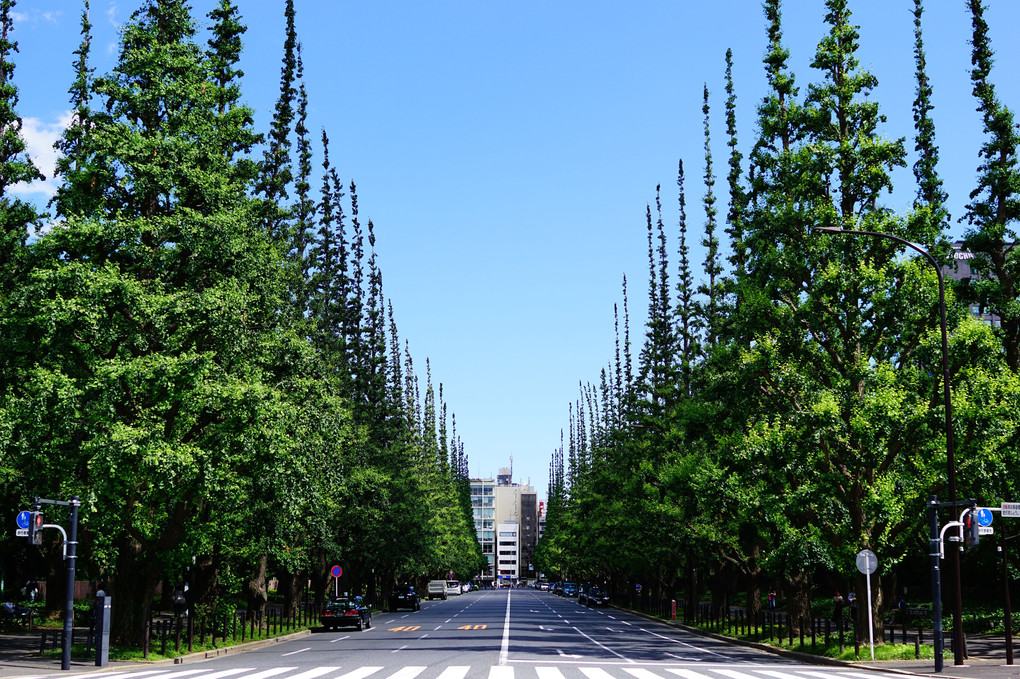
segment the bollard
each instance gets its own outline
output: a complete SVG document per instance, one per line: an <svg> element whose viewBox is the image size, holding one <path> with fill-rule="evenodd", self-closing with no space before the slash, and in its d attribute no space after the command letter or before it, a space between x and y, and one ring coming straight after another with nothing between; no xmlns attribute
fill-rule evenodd
<svg viewBox="0 0 1020 679"><path fill-rule="evenodd" d="M95 617L96 629L95 667L108 667L109 659L111 608L111 598L102 590L98 590L96 600L96 612Z"/></svg>
<svg viewBox="0 0 1020 679"><path fill-rule="evenodd" d="M915 659L920 659L921 655L920 654L920 647L921 645L920 640L920 636L919 634L917 638L915 641Z"/></svg>

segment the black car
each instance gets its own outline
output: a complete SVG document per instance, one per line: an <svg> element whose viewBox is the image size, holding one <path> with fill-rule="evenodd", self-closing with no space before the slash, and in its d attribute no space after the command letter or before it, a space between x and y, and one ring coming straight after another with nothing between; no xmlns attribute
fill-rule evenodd
<svg viewBox="0 0 1020 679"><path fill-rule="evenodd" d="M362 597L356 597L343 597L337 598L327 603L326 607L320 618L320 622L327 630L347 626L355 626L359 631L371 627L371 612L369 607L365 605Z"/></svg>
<svg viewBox="0 0 1020 679"><path fill-rule="evenodd" d="M392 590L389 597L389 611L395 611L401 608L408 608L414 611L420 610L421 605L419 596L412 585L401 585Z"/></svg>
<svg viewBox="0 0 1020 679"><path fill-rule="evenodd" d="M599 606L608 607L610 603L610 598L607 592L596 586L592 586L587 590L584 602L586 606Z"/></svg>

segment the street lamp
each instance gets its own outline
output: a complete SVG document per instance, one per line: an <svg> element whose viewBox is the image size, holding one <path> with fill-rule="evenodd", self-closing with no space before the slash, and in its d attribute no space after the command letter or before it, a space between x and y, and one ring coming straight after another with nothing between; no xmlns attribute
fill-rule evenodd
<svg viewBox="0 0 1020 679"><path fill-rule="evenodd" d="M946 447L950 504L954 504L957 499L956 488L955 447L952 423L949 360L944 279L941 267L927 250L915 243L886 233L858 230L847 230L840 227L813 227L813 231L856 236L869 236L888 239L906 246L921 254L935 270L938 282L941 337L941 349L945 418ZM953 647L955 665L963 665L962 602L960 588L959 549L950 550L955 585ZM942 661L941 654L943 639L940 615L934 615L940 612L940 601L933 601L933 612L935 631L935 671L942 671ZM938 555L933 555L932 560L938 559Z"/></svg>

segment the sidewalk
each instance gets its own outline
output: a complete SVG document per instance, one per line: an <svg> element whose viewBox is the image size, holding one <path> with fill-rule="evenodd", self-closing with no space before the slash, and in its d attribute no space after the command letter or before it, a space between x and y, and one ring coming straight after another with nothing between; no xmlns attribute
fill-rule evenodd
<svg viewBox="0 0 1020 679"><path fill-rule="evenodd" d="M106 668L97 668L93 659L71 659L70 670L66 672L61 670L62 657L43 657L38 655L40 634L36 631L20 634L0 633L0 678L5 679L11 677L49 675L57 678L61 676L80 675L85 673L164 666L192 662L222 655L239 653L307 635L310 630L303 630L289 634L225 647L213 651L205 651L182 656L176 658L153 661L120 661L110 660Z"/></svg>

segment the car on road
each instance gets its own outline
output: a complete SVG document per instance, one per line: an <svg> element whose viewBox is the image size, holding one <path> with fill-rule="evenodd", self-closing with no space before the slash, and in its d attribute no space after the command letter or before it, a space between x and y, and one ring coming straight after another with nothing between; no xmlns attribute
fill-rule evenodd
<svg viewBox="0 0 1020 679"><path fill-rule="evenodd" d="M427 590L427 596L429 600L438 599L447 600L446 584L446 580L432 580L428 583Z"/></svg>
<svg viewBox="0 0 1020 679"><path fill-rule="evenodd" d="M587 590L583 604L590 607L595 606L608 607L610 603L610 598L607 592L596 586L592 586Z"/></svg>
<svg viewBox="0 0 1020 679"><path fill-rule="evenodd" d="M340 597L328 602L320 618L320 623L328 630L348 626L354 626L360 631L371 627L371 608L365 604L361 596L355 597Z"/></svg>
<svg viewBox="0 0 1020 679"><path fill-rule="evenodd" d="M458 596L462 594L461 585L459 581L455 580L446 580L446 592L447 596L455 595Z"/></svg>
<svg viewBox="0 0 1020 679"><path fill-rule="evenodd" d="M562 595L566 597L576 597L578 594L578 587L576 583L570 582L563 582Z"/></svg>
<svg viewBox="0 0 1020 679"><path fill-rule="evenodd" d="M390 611L395 611L401 608L408 608L414 611L420 610L420 597L412 586L406 584L394 588L391 592L388 600Z"/></svg>

